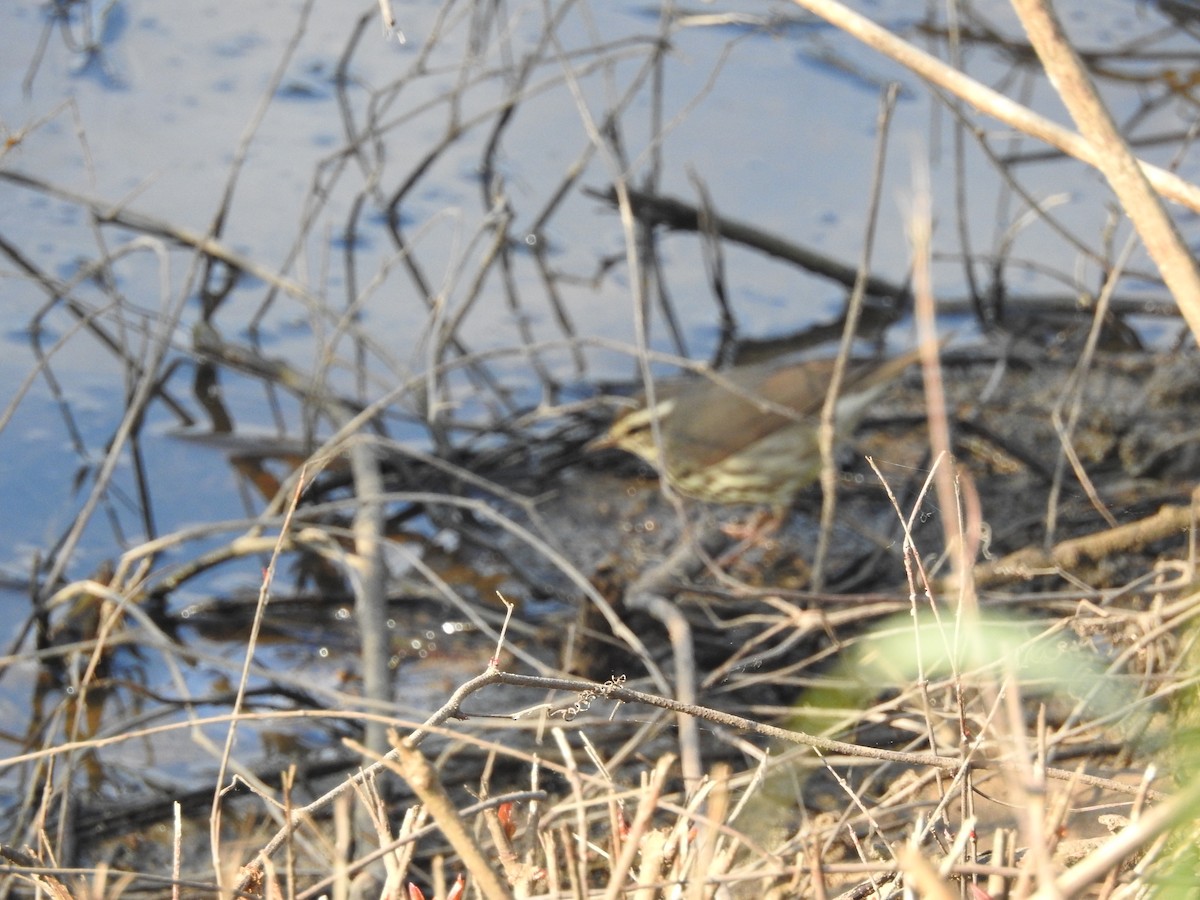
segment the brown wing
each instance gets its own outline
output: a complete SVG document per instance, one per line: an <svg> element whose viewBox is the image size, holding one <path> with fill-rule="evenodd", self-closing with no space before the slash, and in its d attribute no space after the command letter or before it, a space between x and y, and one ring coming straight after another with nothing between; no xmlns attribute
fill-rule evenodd
<svg viewBox="0 0 1200 900"><path fill-rule="evenodd" d="M833 359L818 359L783 367L755 366L723 373L728 384L705 380L690 386L680 395L665 435L667 457L672 458L672 448L686 447L688 459L697 466L710 465L753 444L780 429L796 423L797 419L815 421L824 403L834 365ZM868 390L893 378L917 358L915 350L880 363L874 360L852 361L847 368L842 393ZM766 411L771 404L792 410L792 416Z"/></svg>
<svg viewBox="0 0 1200 900"><path fill-rule="evenodd" d="M816 368L791 366L773 370L762 366L722 373L728 380L728 385L706 380L690 386L679 398L665 435L667 458L671 458L683 447L689 462L697 468L715 463L749 446L795 420L766 410L755 398L792 409L797 417L809 417L822 405L830 371L823 365Z"/></svg>

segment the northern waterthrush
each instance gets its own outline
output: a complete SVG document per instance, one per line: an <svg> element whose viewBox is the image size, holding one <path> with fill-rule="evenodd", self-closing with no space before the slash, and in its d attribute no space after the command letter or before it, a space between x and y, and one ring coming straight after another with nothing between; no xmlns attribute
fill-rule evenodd
<svg viewBox="0 0 1200 900"><path fill-rule="evenodd" d="M784 366L760 365L736 367L720 373L721 379L694 379L676 391L671 384L661 387L654 407L631 410L615 419L607 434L589 444L590 449L614 447L633 453L655 466L681 494L710 502L764 504L782 510L800 490L819 479L821 467L818 433L821 412L834 370L833 359L815 359ZM848 364L835 410L835 437L844 437L853 431L883 391L920 353L914 350L888 360L852 361ZM652 422L657 417L662 458L653 433Z"/></svg>

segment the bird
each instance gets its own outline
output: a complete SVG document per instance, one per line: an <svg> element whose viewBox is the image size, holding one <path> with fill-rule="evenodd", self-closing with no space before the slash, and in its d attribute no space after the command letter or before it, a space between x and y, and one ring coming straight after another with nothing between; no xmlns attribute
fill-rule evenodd
<svg viewBox="0 0 1200 900"><path fill-rule="evenodd" d="M819 428L821 412L836 364L833 358L815 358L780 366L767 363L731 367L715 377L689 379L682 387L670 383L659 387L654 407L641 406L616 417L607 432L587 445L589 450L616 448L636 455L655 467L676 491L691 498L719 504L751 504L769 506L781 515L800 491L820 478ZM886 387L920 356L916 349L885 360L851 360L847 365L835 409L835 440L846 437L854 430ZM652 423L657 418L659 439L656 443Z"/></svg>

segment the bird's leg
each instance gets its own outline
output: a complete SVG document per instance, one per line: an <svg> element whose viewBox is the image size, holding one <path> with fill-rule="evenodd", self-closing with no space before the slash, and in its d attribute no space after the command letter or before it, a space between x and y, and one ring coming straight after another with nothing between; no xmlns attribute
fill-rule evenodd
<svg viewBox="0 0 1200 900"><path fill-rule="evenodd" d="M779 531L787 515L787 507L774 506L768 509L758 511L745 521L724 523L721 527L722 532L737 543L716 560L717 566L726 570L735 563L750 549L765 542Z"/></svg>

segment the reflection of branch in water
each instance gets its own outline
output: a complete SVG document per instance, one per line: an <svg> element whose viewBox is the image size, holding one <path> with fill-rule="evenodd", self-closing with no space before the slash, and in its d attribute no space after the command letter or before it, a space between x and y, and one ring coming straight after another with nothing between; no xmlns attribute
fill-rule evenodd
<svg viewBox="0 0 1200 900"><path fill-rule="evenodd" d="M194 396L208 414L212 433L217 434L230 434L233 430L233 421L224 402L220 387L216 364L210 360L202 360L196 367L193 383Z"/></svg>
<svg viewBox="0 0 1200 900"><path fill-rule="evenodd" d="M140 360L133 357L122 343L112 336L104 326L96 321L98 313L74 297L71 286L50 275L35 264L18 248L0 235L0 252L4 253L39 285L53 302L61 300L69 312L86 327L88 331L119 358L126 369L135 377L141 377L143 370ZM167 391L164 380L160 379L153 389L157 397L186 425L191 425L194 421L189 411ZM102 265L109 265L113 260L107 257ZM8 174L0 169L0 179Z"/></svg>
<svg viewBox="0 0 1200 900"><path fill-rule="evenodd" d="M203 360L223 365L286 388L328 413L333 405L357 413L362 411L362 405L349 399L332 395L326 386L309 378L295 369L285 360L264 356L255 349L225 341L213 327L198 322L193 329L194 352Z"/></svg>

